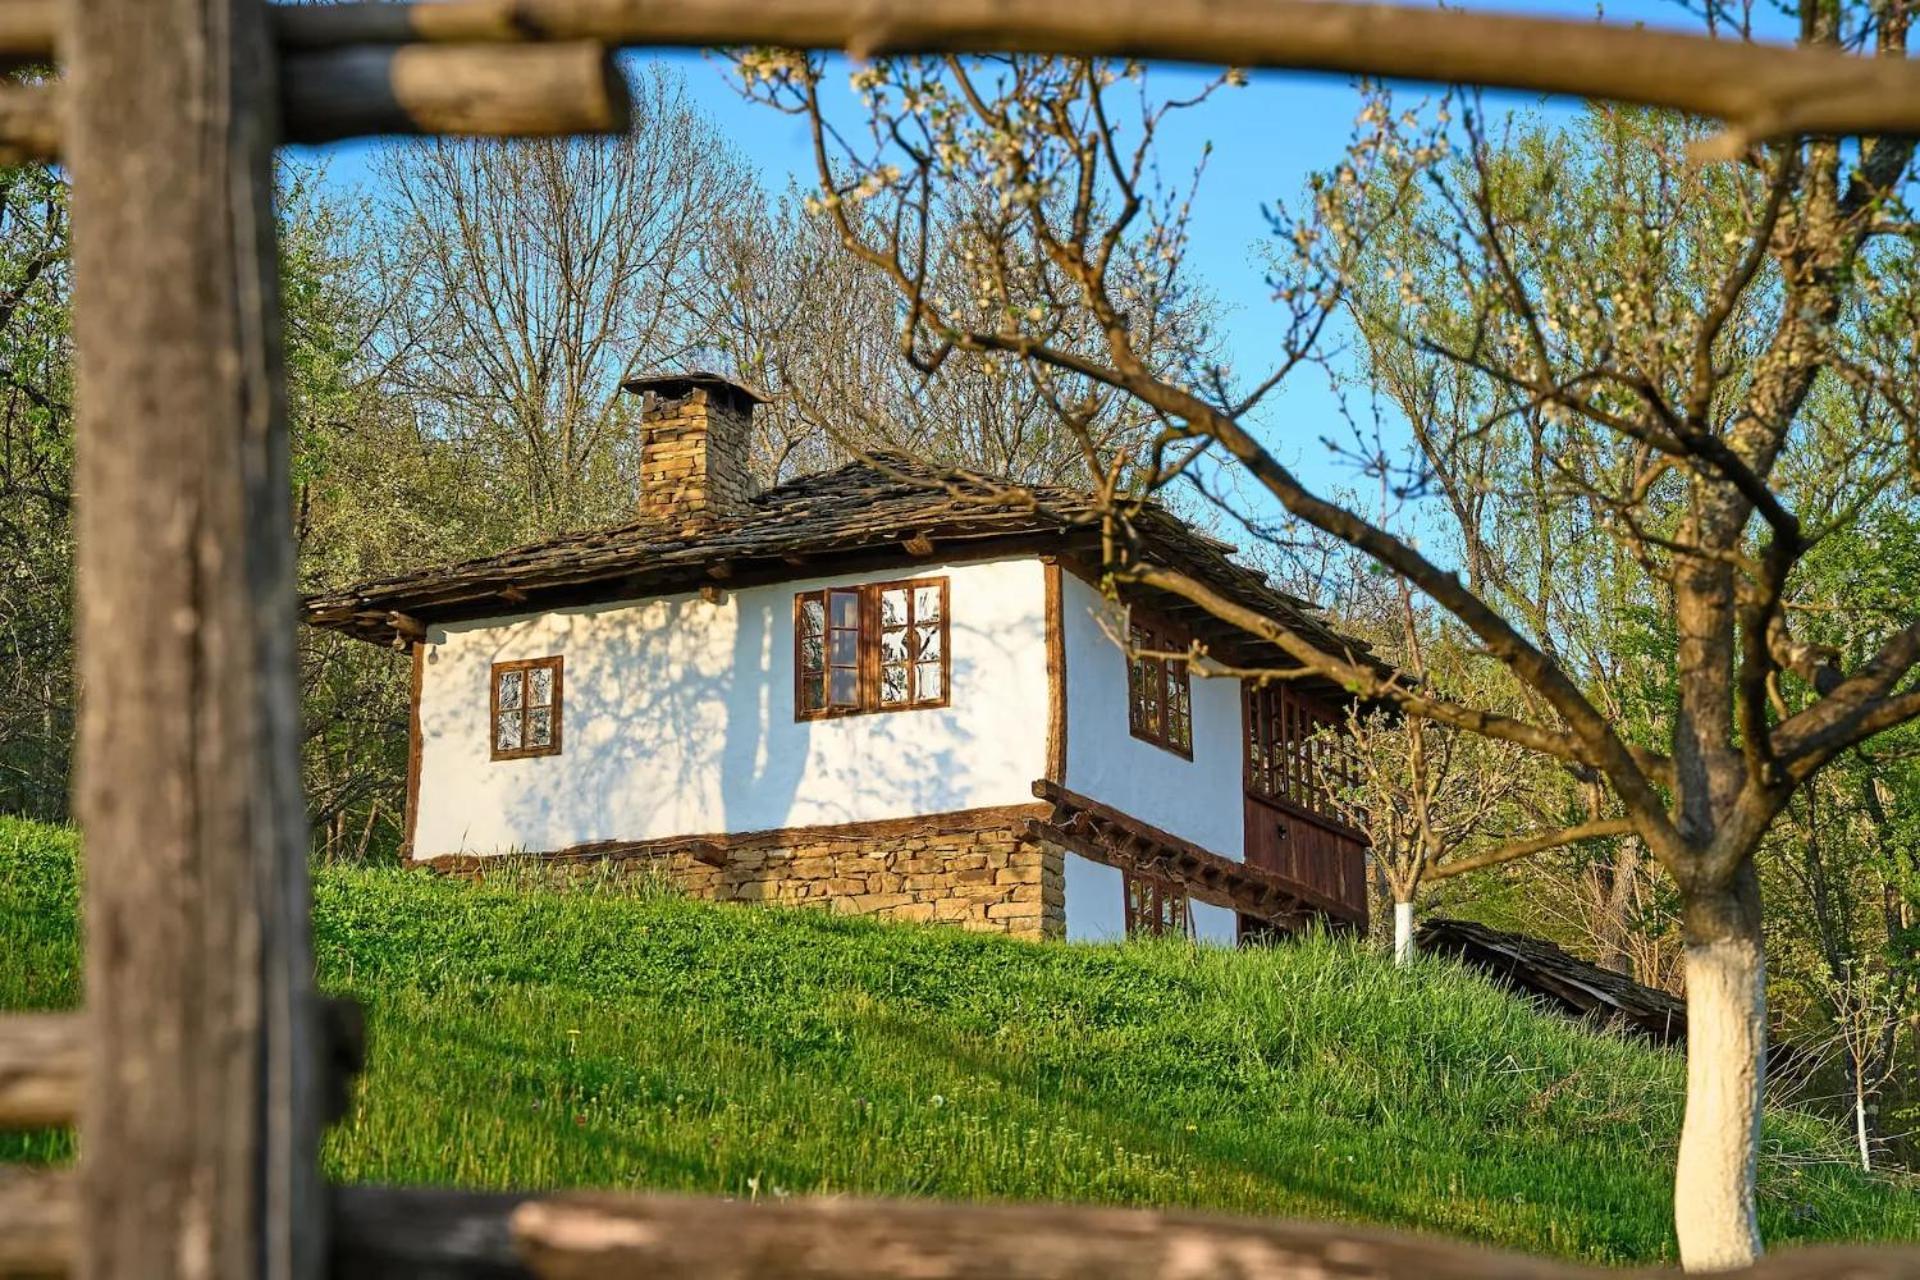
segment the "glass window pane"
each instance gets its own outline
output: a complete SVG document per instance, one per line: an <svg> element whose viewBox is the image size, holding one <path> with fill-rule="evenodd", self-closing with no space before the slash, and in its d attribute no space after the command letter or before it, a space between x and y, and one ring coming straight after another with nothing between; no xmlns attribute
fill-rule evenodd
<svg viewBox="0 0 1920 1280"><path fill-rule="evenodd" d="M859 622L859 598L857 593L837 591L830 594L831 625L836 628L856 628Z"/></svg>
<svg viewBox="0 0 1920 1280"><path fill-rule="evenodd" d="M499 673L499 692L498 705L502 710L518 708L521 704L521 696L523 684L523 672L517 670Z"/></svg>
<svg viewBox="0 0 1920 1280"><path fill-rule="evenodd" d="M553 670L546 667L537 667L530 670L529 706L549 706L552 702Z"/></svg>
<svg viewBox="0 0 1920 1280"><path fill-rule="evenodd" d="M857 665L858 655L858 633L853 631L836 630L831 633L831 656L832 664L837 667L851 667Z"/></svg>
<svg viewBox="0 0 1920 1280"><path fill-rule="evenodd" d="M903 663L908 660L907 639L908 632L904 629L882 631L880 641L881 659L883 663Z"/></svg>
<svg viewBox="0 0 1920 1280"><path fill-rule="evenodd" d="M932 701L941 699L944 695L942 666L937 662L920 664L916 667L916 701Z"/></svg>
<svg viewBox="0 0 1920 1280"><path fill-rule="evenodd" d="M849 668L834 667L830 674L830 692L832 706L852 706L857 704L858 692L857 672Z"/></svg>
<svg viewBox="0 0 1920 1280"><path fill-rule="evenodd" d="M800 685L801 706L804 711L817 710L824 706L825 677L823 673L815 672L807 675L803 678Z"/></svg>
<svg viewBox="0 0 1920 1280"><path fill-rule="evenodd" d="M826 613L823 599L816 594L803 599L800 612L800 629L803 636L818 636L824 634Z"/></svg>
<svg viewBox="0 0 1920 1280"><path fill-rule="evenodd" d="M905 588L881 591L880 596L880 618L882 626L902 626L908 622L907 612L908 594Z"/></svg>
<svg viewBox="0 0 1920 1280"><path fill-rule="evenodd" d="M528 747L545 747L551 745L551 713L547 708L528 711L526 733Z"/></svg>
<svg viewBox="0 0 1920 1280"><path fill-rule="evenodd" d="M883 704L899 704L908 701L908 669L905 665L883 667L881 674L881 700Z"/></svg>
<svg viewBox="0 0 1920 1280"><path fill-rule="evenodd" d="M916 588L914 606L915 620L919 622L935 621L941 617L940 599L942 591L938 585L929 585Z"/></svg>
<svg viewBox="0 0 1920 1280"><path fill-rule="evenodd" d="M801 666L803 671L818 671L825 666L825 640L822 634L802 635L801 644Z"/></svg>
<svg viewBox="0 0 1920 1280"><path fill-rule="evenodd" d="M502 712L496 720L495 741L496 748L503 751L518 750L521 746L521 718L519 712Z"/></svg>
<svg viewBox="0 0 1920 1280"><path fill-rule="evenodd" d="M916 639L915 657L924 661L937 661L942 656L941 631L938 626L922 626L914 628Z"/></svg>

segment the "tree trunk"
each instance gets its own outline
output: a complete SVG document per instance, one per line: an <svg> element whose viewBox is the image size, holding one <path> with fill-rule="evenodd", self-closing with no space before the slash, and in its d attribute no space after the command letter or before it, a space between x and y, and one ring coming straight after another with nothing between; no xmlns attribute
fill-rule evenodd
<svg viewBox="0 0 1920 1280"><path fill-rule="evenodd" d="M73 329L77 346L78 660L83 695L75 801L83 831L89 1060L81 1112L79 1274L98 1280L320 1275L325 1258L318 1160L320 1057L312 982L294 656L294 591L272 196L275 61L262 0L77 0L66 10L74 225Z"/></svg>
<svg viewBox="0 0 1920 1280"><path fill-rule="evenodd" d="M1752 1263L1761 1253L1755 1201L1756 1159L1761 1121L1766 1042L1765 971L1757 875L1749 862L1726 889L1690 895L1684 907L1688 1034L1686 1110L1675 1181L1675 1217L1681 1264L1689 1271L1727 1270Z"/></svg>
<svg viewBox="0 0 1920 1280"><path fill-rule="evenodd" d="M1414 956L1413 935L1413 902L1396 900L1394 904L1394 959L1396 965L1403 966L1410 964Z"/></svg>
<svg viewBox="0 0 1920 1280"><path fill-rule="evenodd" d="M1872 1168L1864 1092L1856 1087L1854 1095L1857 1144L1863 1171L1871 1172Z"/></svg>

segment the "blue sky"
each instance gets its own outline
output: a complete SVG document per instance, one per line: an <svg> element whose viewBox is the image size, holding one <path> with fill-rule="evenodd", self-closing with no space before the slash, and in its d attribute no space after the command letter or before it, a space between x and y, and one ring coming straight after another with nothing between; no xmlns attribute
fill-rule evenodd
<svg viewBox="0 0 1920 1280"><path fill-rule="evenodd" d="M1161 167L1172 176L1188 171L1208 142L1214 147L1193 212L1189 270L1224 304L1227 357L1236 370L1249 374L1270 364L1278 322L1255 258L1256 245L1268 234L1261 206L1298 195L1308 175L1341 159L1360 100L1345 78L1256 71L1244 89L1222 93L1198 110L1175 114L1161 134ZM669 52L660 57L684 72L690 94L757 169L767 189L782 189L791 177L810 184L813 166L802 122L741 99L724 61L695 52ZM1279 457L1317 488L1353 482L1352 464L1334 459L1320 440L1344 432L1335 395L1319 370L1309 369L1268 401L1260 420ZM1635 0L1607 6L1607 20L1698 30L1697 24L1672 0ZM318 149L329 158L329 179L351 186L368 181L368 160L379 142ZM1151 83L1169 94L1200 83L1211 74L1196 68L1155 67ZM1560 117L1578 105L1509 93L1491 100L1497 105ZM1501 8L1588 18L1597 14L1592 3L1534 0ZM1356 400L1349 405L1357 415L1371 410Z"/></svg>

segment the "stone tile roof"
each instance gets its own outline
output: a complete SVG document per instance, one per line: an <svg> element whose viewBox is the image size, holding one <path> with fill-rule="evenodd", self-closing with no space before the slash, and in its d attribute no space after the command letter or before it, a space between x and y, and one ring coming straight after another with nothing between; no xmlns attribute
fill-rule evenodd
<svg viewBox="0 0 1920 1280"><path fill-rule="evenodd" d="M552 539L451 565L433 566L310 596L303 602L305 621L374 642L391 642L402 625L517 614L557 607L686 591L705 584L787 580L828 574L846 568L991 554L1002 548L1066 554L1098 552L1098 522L1091 494L1054 484L1031 486L965 472L939 470L899 454L878 454L756 494L744 515L678 529L648 519ZM1155 506L1147 507L1134 525L1149 558L1190 574L1234 599L1308 633L1322 643L1365 653L1366 645L1340 637L1326 626L1316 606L1270 586L1261 573L1230 560L1231 548Z"/></svg>
<svg viewBox="0 0 1920 1280"><path fill-rule="evenodd" d="M1572 956L1552 942L1527 935L1497 930L1472 921L1437 918L1427 920L1417 932L1416 943L1422 952L1453 957L1573 1015L1620 1023L1661 1044L1682 1044L1686 1038L1685 1002L1663 990L1645 986L1626 976Z"/></svg>

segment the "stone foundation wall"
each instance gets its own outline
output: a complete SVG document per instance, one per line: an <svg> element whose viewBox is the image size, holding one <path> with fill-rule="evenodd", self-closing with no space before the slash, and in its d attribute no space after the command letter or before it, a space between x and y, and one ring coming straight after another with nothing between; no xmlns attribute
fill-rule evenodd
<svg viewBox="0 0 1920 1280"><path fill-rule="evenodd" d="M942 923L1036 939L1065 938L1064 856L1056 845L1034 843L1021 835L1025 808L1018 812L980 811L907 820L636 844L611 844L547 855L546 861L582 866L614 860L634 874L660 874L694 897L715 901L813 906L841 913L908 921ZM457 874L485 874L496 858L434 858L428 865Z"/></svg>

